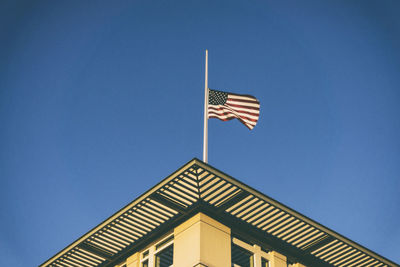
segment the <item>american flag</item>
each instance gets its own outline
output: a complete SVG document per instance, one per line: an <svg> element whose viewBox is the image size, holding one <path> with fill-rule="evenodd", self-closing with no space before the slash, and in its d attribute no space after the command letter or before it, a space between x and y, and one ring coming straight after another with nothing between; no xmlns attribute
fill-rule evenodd
<svg viewBox="0 0 400 267"><path fill-rule="evenodd" d="M208 116L208 118L217 118L224 121L230 120L236 118L240 121L247 127L251 130L255 127L259 117L260 105L259 101L255 97L248 95L242 95L236 94L213 90L209 89Z"/></svg>

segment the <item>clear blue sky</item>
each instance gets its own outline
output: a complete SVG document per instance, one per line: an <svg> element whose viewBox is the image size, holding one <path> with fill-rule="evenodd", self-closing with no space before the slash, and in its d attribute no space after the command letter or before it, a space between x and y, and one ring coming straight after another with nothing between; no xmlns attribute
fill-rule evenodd
<svg viewBox="0 0 400 267"><path fill-rule="evenodd" d="M255 95L261 101L261 117L254 130L250 131L237 121L223 122L214 119L209 121L209 163L219 169L368 248L396 262L400 262L400 32L400 1L307 0L303 1L121 1L36 1L2 0L0 6L0 217L0 266L30 266L40 264L194 157L202 158L204 51L209 48L209 86L216 89Z"/></svg>

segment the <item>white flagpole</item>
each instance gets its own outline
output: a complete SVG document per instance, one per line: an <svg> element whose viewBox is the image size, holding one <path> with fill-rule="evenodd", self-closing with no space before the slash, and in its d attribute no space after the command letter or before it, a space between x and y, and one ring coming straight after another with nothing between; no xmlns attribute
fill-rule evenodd
<svg viewBox="0 0 400 267"><path fill-rule="evenodd" d="M209 96L208 81L208 50L206 50L205 69L205 96L204 115L204 125L203 154L203 162L208 163L208 100Z"/></svg>

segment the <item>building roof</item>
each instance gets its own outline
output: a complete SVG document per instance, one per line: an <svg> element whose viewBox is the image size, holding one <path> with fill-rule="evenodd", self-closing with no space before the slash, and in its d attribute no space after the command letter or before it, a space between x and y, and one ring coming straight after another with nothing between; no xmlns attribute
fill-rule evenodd
<svg viewBox="0 0 400 267"><path fill-rule="evenodd" d="M144 247L148 242L176 226L200 211L218 220L232 228L232 234L244 237L248 240L260 243L266 248L279 251L287 256L290 261L302 263L309 266L321 266L372 267L395 266L399 265L350 240L330 229L318 223L205 163L197 159L193 159L136 199L74 242L39 266L76 267L115 266L136 251Z"/></svg>

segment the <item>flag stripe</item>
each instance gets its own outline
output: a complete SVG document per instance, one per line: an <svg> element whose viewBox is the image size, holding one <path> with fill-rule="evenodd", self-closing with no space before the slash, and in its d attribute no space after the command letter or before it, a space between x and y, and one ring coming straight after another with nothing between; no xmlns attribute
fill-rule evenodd
<svg viewBox="0 0 400 267"><path fill-rule="evenodd" d="M229 94L229 97L237 99L248 100L253 101L257 101L258 103L258 100L251 96L241 95L233 94Z"/></svg>
<svg viewBox="0 0 400 267"><path fill-rule="evenodd" d="M258 107L260 105L257 101L245 100L237 99L229 97L227 101L225 102L230 102L234 104L243 105L251 106L256 107Z"/></svg>
<svg viewBox="0 0 400 267"><path fill-rule="evenodd" d="M212 110L218 110L222 108L226 108L230 110L233 110L237 112L259 117L259 111L250 109L242 108L234 108L227 106L217 105L219 106L209 106L209 109Z"/></svg>
<svg viewBox="0 0 400 267"><path fill-rule="evenodd" d="M239 104L240 105L236 104L229 103L229 106L240 108L245 108L253 110L259 110L259 105L258 107L254 107L246 106Z"/></svg>
<svg viewBox="0 0 400 267"><path fill-rule="evenodd" d="M241 112L230 110L232 109L223 108L225 107L220 107L216 109L214 107L210 107L209 113L213 112L217 114L224 114L227 112L231 112L238 115L249 118L249 119L253 119L253 120L257 121L258 117L258 114L254 114L247 112L239 111Z"/></svg>

